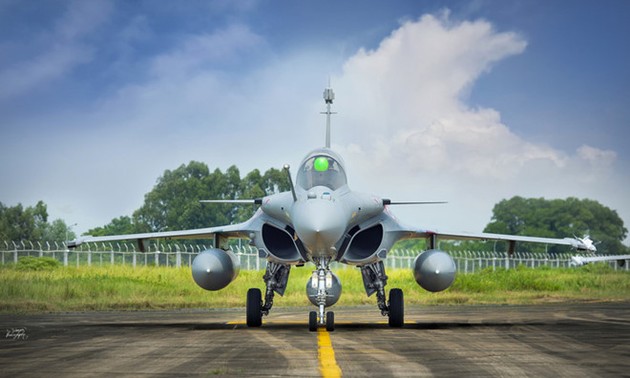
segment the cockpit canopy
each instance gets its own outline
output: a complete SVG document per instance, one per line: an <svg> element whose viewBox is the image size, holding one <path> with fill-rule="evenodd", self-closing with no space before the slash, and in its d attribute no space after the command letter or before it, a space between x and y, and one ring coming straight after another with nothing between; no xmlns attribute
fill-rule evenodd
<svg viewBox="0 0 630 378"><path fill-rule="evenodd" d="M316 150L303 161L297 176L297 185L306 190L308 190L316 186L323 186L335 190L347 184L347 179L343 167L338 158L333 157L334 153L329 150Z"/></svg>

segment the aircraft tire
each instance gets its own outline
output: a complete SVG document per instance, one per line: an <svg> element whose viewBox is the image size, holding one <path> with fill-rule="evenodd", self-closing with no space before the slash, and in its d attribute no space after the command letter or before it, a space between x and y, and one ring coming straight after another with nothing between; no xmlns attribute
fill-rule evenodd
<svg viewBox="0 0 630 378"><path fill-rule="evenodd" d="M262 324L262 314L261 310L262 304L262 298L260 289L256 288L250 288L247 293L246 314L246 322L248 327L260 327Z"/></svg>
<svg viewBox="0 0 630 378"><path fill-rule="evenodd" d="M394 327L399 328L404 325L404 299L402 289L395 288L390 290L389 297L389 323L390 327Z"/></svg>
<svg viewBox="0 0 630 378"><path fill-rule="evenodd" d="M335 326L334 325L334 312L331 311L327 313L326 318L326 329L329 333L330 332L334 331Z"/></svg>
<svg viewBox="0 0 630 378"><path fill-rule="evenodd" d="M309 313L309 331L313 332L317 331L318 326L317 321L317 313L316 311L312 311L310 312Z"/></svg>

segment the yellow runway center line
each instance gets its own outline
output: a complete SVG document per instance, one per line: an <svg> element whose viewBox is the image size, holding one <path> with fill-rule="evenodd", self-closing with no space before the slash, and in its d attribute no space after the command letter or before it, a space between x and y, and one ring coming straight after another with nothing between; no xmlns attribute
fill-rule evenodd
<svg viewBox="0 0 630 378"><path fill-rule="evenodd" d="M325 378L332 377L341 377L342 373L340 368L337 364L329 332L322 328L319 328L317 332L318 346L318 351L319 367L321 375Z"/></svg>

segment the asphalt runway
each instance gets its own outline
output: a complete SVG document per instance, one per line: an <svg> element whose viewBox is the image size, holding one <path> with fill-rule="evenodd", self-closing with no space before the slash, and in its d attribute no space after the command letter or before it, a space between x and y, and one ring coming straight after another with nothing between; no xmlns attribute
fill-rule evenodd
<svg viewBox="0 0 630 378"><path fill-rule="evenodd" d="M176 311L69 313L20 316L0 314L0 329L6 333L0 342L0 375L8 377L141 376L336 376L412 376L471 377L480 376L523 377L615 377L630 376L630 302L613 304L585 304L526 306L407 306L405 328L391 329L374 306L335 308L336 328L334 332L309 332L307 328L307 309L274 309L261 328L251 329L244 325L244 309Z"/></svg>

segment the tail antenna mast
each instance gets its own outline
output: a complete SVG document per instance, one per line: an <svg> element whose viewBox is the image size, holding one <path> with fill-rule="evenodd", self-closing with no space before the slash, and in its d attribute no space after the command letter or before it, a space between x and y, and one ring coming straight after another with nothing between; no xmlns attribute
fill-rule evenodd
<svg viewBox="0 0 630 378"><path fill-rule="evenodd" d="M331 148L331 125L330 127L331 121L331 114L338 114L335 112L331 112L331 106L333 102L334 98L334 93L331 87L329 82L328 88L325 89L323 95L326 105L326 112L320 113L326 115L326 148Z"/></svg>

